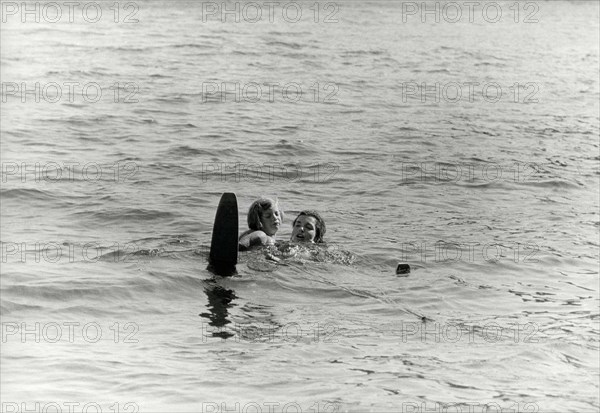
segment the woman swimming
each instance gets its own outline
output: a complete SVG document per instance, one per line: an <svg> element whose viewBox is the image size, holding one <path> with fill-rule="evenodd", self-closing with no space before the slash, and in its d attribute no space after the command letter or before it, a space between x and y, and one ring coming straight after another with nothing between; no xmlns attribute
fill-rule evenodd
<svg viewBox="0 0 600 413"><path fill-rule="evenodd" d="M267 198L261 198L252 203L249 209L247 220L249 229L239 237L239 246L242 251L258 246L273 245L275 242L275 235L283 221L284 213L277 201Z"/></svg>
<svg viewBox="0 0 600 413"><path fill-rule="evenodd" d="M273 244L269 244L265 252L266 258L280 263L282 259L296 258L305 259L313 259L318 256L323 255L325 250L318 248L308 248L308 245L302 246L297 244L324 244L324 235L326 231L325 222L318 212L311 210L302 210L292 223L292 234L289 242L278 242L277 245Z"/></svg>
<svg viewBox="0 0 600 413"><path fill-rule="evenodd" d="M304 210L299 213L292 225L293 227L290 242L324 243L324 237L326 230L325 222L318 212L311 210Z"/></svg>

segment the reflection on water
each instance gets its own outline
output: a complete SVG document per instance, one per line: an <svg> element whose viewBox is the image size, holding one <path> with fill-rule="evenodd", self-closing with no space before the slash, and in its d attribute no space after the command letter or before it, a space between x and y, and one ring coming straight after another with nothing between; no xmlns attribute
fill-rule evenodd
<svg viewBox="0 0 600 413"><path fill-rule="evenodd" d="M206 281L207 285L204 290L208 299L207 308L209 312L200 313L200 316L209 319L209 326L216 328L212 333L213 337L219 337L225 339L233 336L233 334L225 330L224 327L232 322L228 319L228 312L231 307L237 305L232 303L237 297L234 291L229 289L224 288L218 284L218 280L213 279Z"/></svg>

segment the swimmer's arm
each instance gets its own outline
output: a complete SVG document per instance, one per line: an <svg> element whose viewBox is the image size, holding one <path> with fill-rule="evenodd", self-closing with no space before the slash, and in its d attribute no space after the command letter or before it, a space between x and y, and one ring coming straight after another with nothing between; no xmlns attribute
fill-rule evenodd
<svg viewBox="0 0 600 413"><path fill-rule="evenodd" d="M259 230L260 231L255 231L246 235L242 236L239 241L239 245L247 249L256 246L273 245L274 241L272 237L270 237L263 232Z"/></svg>

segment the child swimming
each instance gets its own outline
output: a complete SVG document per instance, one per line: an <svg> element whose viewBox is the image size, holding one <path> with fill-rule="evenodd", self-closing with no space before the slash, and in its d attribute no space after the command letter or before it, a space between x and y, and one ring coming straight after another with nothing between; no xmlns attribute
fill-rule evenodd
<svg viewBox="0 0 600 413"><path fill-rule="evenodd" d="M261 198L252 203L249 209L247 220L249 229L239 237L239 246L242 251L257 246L273 245L275 242L275 236L283 220L284 214L277 201L267 198Z"/></svg>
<svg viewBox="0 0 600 413"><path fill-rule="evenodd" d="M292 224L293 228L290 241L293 242L324 243L323 237L324 237L326 230L325 222L318 212L311 210L305 210L300 212Z"/></svg>

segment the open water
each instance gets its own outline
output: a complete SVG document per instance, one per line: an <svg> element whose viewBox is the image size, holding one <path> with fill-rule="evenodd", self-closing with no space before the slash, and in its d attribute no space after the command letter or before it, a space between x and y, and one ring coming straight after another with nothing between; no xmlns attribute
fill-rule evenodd
<svg viewBox="0 0 600 413"><path fill-rule="evenodd" d="M266 4L139 1L130 3L99 2L97 7L74 6L71 23L67 4L2 2L1 51L2 103L2 159L1 398L4 411L75 406L105 411L313 411L439 411L451 404L462 411L489 411L593 412L599 409L599 169L599 2L508 2L453 5L429 2L424 16L421 3L370 1ZM236 192L240 205L240 232L250 203L260 195L277 196L288 214L277 238L289 239L293 217L304 208L318 209L327 221L326 239L338 259L291 259L278 266L254 252L241 255L238 276L224 279L205 271L215 207L224 191ZM394 274L399 262L412 265L408 277ZM41 15L24 15L24 6Z"/></svg>

